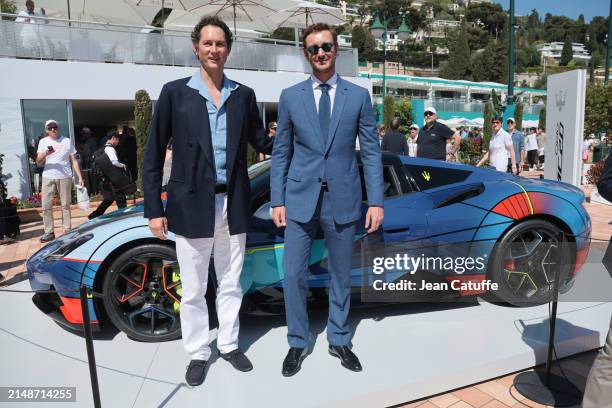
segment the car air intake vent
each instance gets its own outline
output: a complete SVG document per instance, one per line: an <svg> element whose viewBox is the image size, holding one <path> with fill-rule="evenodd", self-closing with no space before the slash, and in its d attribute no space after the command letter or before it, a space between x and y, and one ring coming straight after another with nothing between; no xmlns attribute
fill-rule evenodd
<svg viewBox="0 0 612 408"><path fill-rule="evenodd" d="M436 208L439 208L453 204L462 202L468 199L479 195L483 193L485 189L483 184L479 183L479 185L474 186L466 190L460 191L450 197L447 198L436 205Z"/></svg>

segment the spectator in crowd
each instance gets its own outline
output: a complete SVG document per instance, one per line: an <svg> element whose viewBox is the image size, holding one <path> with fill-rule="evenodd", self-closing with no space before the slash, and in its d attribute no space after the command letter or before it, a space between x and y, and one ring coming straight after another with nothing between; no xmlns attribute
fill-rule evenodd
<svg viewBox="0 0 612 408"><path fill-rule="evenodd" d="M489 149L478 163L477 166L482 166L488 159L492 167L493 167L498 171L504 172L508 172L508 157L511 161L511 166L510 170L515 170L518 172L512 140L510 136L502 127L502 119L496 115L491 121L493 128L493 134L491 137L489 145Z"/></svg>
<svg viewBox="0 0 612 408"><path fill-rule="evenodd" d="M469 133L466 127L462 127L464 128L460 128L460 135L463 140L469 136Z"/></svg>
<svg viewBox="0 0 612 408"><path fill-rule="evenodd" d="M454 139L448 139L446 143L446 161L452 162L456 162L457 160L457 156L459 148L455 148L454 141ZM454 131L455 130L451 128L451 130L453 130ZM456 131L457 132L460 134L460 132Z"/></svg>
<svg viewBox="0 0 612 408"><path fill-rule="evenodd" d="M31 0L27 0L25 4L26 6L26 10L19 11L18 16L15 20L16 23L22 23L21 34L22 45L24 49L32 53L31 57L40 57L41 38L39 37L39 33L37 29L34 25L39 24L47 24L48 22L44 8L40 8L40 12L35 11L35 3Z"/></svg>
<svg viewBox="0 0 612 408"><path fill-rule="evenodd" d="M427 107L424 112L425 120L425 126L419 130L417 142L418 146L417 155L419 157L442 160L446 160L446 144L448 139L454 138L454 148L451 153L456 154L460 144L461 138L457 132L453 132L449 127L437 121L437 113L434 107Z"/></svg>
<svg viewBox="0 0 612 408"><path fill-rule="evenodd" d="M391 130L387 133L381 143L381 150L390 152L395 154L402 155L408 155L408 148L405 137L399 130L400 123L399 118L394 118L391 122L390 126Z"/></svg>
<svg viewBox="0 0 612 408"><path fill-rule="evenodd" d="M90 159L93 152L91 151L89 147L85 142L82 136L77 138L75 145L77 153L75 157L76 157L80 167L82 170L89 169L90 165Z"/></svg>
<svg viewBox="0 0 612 408"><path fill-rule="evenodd" d="M589 157L590 150L592 149L593 144L593 140L591 136L587 136L583 141L582 148L582 160L584 164L588 161Z"/></svg>
<svg viewBox="0 0 612 408"><path fill-rule="evenodd" d="M612 318L604 346L600 351L593 363L586 382L583 400L582 401L582 408L598 408L610 406L610 397L612 394ZM602 175L597 185L598 191L604 199L612 202L612 154L610 154L605 162ZM612 245L612 237L609 244ZM609 247L608 251L612 250Z"/></svg>
<svg viewBox="0 0 612 408"><path fill-rule="evenodd" d="M538 167L536 167L540 170L544 168L545 155L546 135L542 126L538 126L536 133L536 139L538 147L538 156L539 154Z"/></svg>
<svg viewBox="0 0 612 408"><path fill-rule="evenodd" d="M507 119L507 128L512 140L514 151L515 157L518 162L517 175L519 174L523 166L525 150L524 151L525 139L524 134L515 128L515 119L511 117ZM512 172L512 164L509 157L507 165L508 165L508 172Z"/></svg>
<svg viewBox="0 0 612 408"><path fill-rule="evenodd" d="M268 123L267 128L267 137L272 138L276 135L277 123L273 121ZM258 161L262 161L266 159L270 158L270 156L263 153L259 153L258 156Z"/></svg>
<svg viewBox="0 0 612 408"><path fill-rule="evenodd" d="M525 148L530 171L537 165L538 159L538 147L536 135L535 133L531 133L526 136L525 143Z"/></svg>
<svg viewBox="0 0 612 408"><path fill-rule="evenodd" d="M385 136L386 132L385 125L383 124L381 124L378 130L379 144L381 147L383 139Z"/></svg>
<svg viewBox="0 0 612 408"><path fill-rule="evenodd" d="M122 131L121 140L117 149L119 157L126 165L132 180L136 180L138 176L137 151L137 143L135 130L127 125L124 125Z"/></svg>
<svg viewBox="0 0 612 408"><path fill-rule="evenodd" d="M81 138L84 144L85 143L88 147L91 155L92 154L98 149L98 144L96 139L93 135L91 129L88 127L82 127L80 133Z"/></svg>
<svg viewBox="0 0 612 408"><path fill-rule="evenodd" d="M120 143L120 137L116 129L112 129L107 132L107 142L102 151L96 154L95 165L98 170L101 179L99 185L103 200L97 208L97 209L88 215L88 219L92 219L104 214L107 208L111 206L113 202L116 202L118 208L125 208L127 199L125 193L120 189L126 185L120 185L124 183L115 183L114 180L126 180L127 176L122 175L128 167L119 161L115 147Z"/></svg>
<svg viewBox="0 0 612 408"><path fill-rule="evenodd" d="M56 120L50 119L45 122L45 131L46 137L40 140L38 145L36 163L44 168L42 175L42 198L44 233L40 240L42 242L47 242L55 239L52 210L55 193L59 193L62 211L63 229L65 233L71 230L71 215L70 211L72 184L72 173L71 164L77 176L77 184L83 187L83 180L78 162L75 157L76 150L69 137L60 136L59 126Z"/></svg>
<svg viewBox="0 0 612 408"><path fill-rule="evenodd" d="M417 155L417 140L419 128L417 124L412 124L410 127L410 134L408 140L408 148L409 156L412 157L416 157Z"/></svg>

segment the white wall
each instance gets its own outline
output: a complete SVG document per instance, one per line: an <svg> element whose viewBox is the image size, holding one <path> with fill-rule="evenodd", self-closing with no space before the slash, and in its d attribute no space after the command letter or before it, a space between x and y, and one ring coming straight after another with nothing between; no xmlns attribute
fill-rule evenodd
<svg viewBox="0 0 612 408"><path fill-rule="evenodd" d="M128 64L108 64L102 63L46 61L15 59L0 59L0 88L1 96L20 99L59 99L132 100L139 89L145 89L156 100L163 84L173 80L192 75L195 67L174 67ZM277 102L283 89L305 79L308 75L291 72L275 72L226 70L227 76L254 89L259 102ZM348 80L371 90L371 81L366 78L344 77Z"/></svg>

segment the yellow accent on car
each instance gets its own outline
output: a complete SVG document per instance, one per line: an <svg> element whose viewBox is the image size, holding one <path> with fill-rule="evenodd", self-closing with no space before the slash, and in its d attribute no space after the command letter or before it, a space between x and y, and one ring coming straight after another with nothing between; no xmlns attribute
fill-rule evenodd
<svg viewBox="0 0 612 408"><path fill-rule="evenodd" d="M422 172L422 177L427 181L429 181L431 177L430 173L426 170Z"/></svg>
<svg viewBox="0 0 612 408"><path fill-rule="evenodd" d="M510 182L518 186L523 192L524 193L529 206L531 216L532 214L533 216L534 212L533 207L529 196L527 192L522 185L519 184L515 182L508 180Z"/></svg>

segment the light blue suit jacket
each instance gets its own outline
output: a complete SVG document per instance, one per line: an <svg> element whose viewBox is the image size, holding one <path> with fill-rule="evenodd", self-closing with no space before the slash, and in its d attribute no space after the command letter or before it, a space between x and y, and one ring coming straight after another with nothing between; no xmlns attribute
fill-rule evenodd
<svg viewBox="0 0 612 408"><path fill-rule="evenodd" d="M277 129L272 156L271 181L271 207L286 206L286 217L298 222L306 222L311 219L316 208L323 180L327 180L332 204L334 221L343 224L355 221L360 218L362 192L355 150L358 135L369 206L383 206L383 187L381 155L369 93L366 89L339 78L337 84L329 130L326 143L319 125L312 84L310 78L282 91L278 107Z"/></svg>

